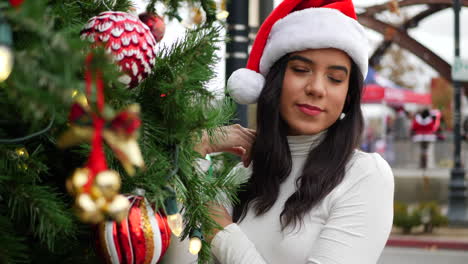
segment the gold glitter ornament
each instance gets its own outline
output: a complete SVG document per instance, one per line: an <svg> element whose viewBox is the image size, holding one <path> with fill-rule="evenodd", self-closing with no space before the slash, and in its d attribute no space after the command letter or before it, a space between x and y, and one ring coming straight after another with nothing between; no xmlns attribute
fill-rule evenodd
<svg viewBox="0 0 468 264"><path fill-rule="evenodd" d="M120 177L116 171L111 170L107 170L97 174L94 184L99 189L102 194L106 199L111 200L117 195L119 190L120 190L121 185L121 181Z"/></svg>
<svg viewBox="0 0 468 264"><path fill-rule="evenodd" d="M107 210L107 214L113 219L118 222L122 221L123 219L127 217L129 208L130 208L130 203L128 199L125 196L121 195L117 195L110 204L108 204Z"/></svg>
<svg viewBox="0 0 468 264"><path fill-rule="evenodd" d="M67 189L70 194L74 195L82 192L83 190L84 184L85 186L88 181L89 177L89 169L85 168L79 168L74 171L74 172L72 176L67 179L66 184Z"/></svg>
<svg viewBox="0 0 468 264"><path fill-rule="evenodd" d="M77 211L77 214L82 221L90 223L98 223L104 220L104 216L98 207L89 194L84 193L80 194L79 194L76 200L75 207Z"/></svg>

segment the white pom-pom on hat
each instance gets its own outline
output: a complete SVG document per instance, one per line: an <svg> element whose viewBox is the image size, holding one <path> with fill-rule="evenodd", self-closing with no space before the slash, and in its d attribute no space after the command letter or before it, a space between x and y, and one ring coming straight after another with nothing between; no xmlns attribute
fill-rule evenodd
<svg viewBox="0 0 468 264"><path fill-rule="evenodd" d="M252 104L256 102L262 90L265 83L265 79L262 74L252 70L246 68L242 68L233 72L228 80L227 85L227 89L230 94L237 103L242 104Z"/></svg>

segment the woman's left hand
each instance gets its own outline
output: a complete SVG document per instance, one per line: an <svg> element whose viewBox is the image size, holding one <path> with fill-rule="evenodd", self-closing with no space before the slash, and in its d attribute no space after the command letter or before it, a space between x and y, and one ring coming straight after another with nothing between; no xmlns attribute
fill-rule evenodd
<svg viewBox="0 0 468 264"><path fill-rule="evenodd" d="M224 207L218 204L214 203L210 203L208 204L212 219L219 225L223 228L233 223L232 218ZM211 243L212 240L219 231L221 231L220 229L216 229L212 231L211 236L206 236L207 243Z"/></svg>

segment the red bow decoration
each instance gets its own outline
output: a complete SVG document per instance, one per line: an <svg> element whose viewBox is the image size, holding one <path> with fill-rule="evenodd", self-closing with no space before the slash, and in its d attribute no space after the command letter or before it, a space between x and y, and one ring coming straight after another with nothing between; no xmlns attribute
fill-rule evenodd
<svg viewBox="0 0 468 264"><path fill-rule="evenodd" d="M144 162L137 142L138 130L141 125L141 119L139 118L140 110L139 105L134 104L129 106L121 112L115 115L111 114L113 111L109 109L102 111L108 113L109 117L97 117L103 121L102 135L105 141L112 149L129 175L134 175L135 171L134 166L144 168ZM69 117L70 125L70 129L64 133L58 141L58 146L64 148L85 142L90 142L95 129L93 126L93 114L89 106L82 102L77 102L72 105Z"/></svg>
<svg viewBox="0 0 468 264"><path fill-rule="evenodd" d="M139 115L140 110L138 105L131 105L125 110L115 115L110 107L104 105L104 92L102 74L99 70L91 72L92 55L90 54L86 60L85 82L87 96L91 97L92 76L96 84L96 105L95 109L89 106L86 100L82 100L72 105L69 117L70 127L58 140L58 146L63 148L87 141L91 141L91 152L85 168L78 168L67 181L67 188L71 194L76 196L75 205L79 216L84 222L97 223L109 218L120 221L126 217L130 205L128 199L118 193L121 185L121 179L117 172L108 169L103 147L103 139L111 147L127 172L132 176L135 172L133 165L144 167L142 156L136 138L141 122Z"/></svg>

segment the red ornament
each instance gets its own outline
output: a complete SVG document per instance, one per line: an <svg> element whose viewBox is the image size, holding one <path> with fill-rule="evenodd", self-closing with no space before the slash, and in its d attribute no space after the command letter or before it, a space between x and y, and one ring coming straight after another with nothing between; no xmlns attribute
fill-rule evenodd
<svg viewBox="0 0 468 264"><path fill-rule="evenodd" d="M14 7L18 7L25 1L23 0L9 0L10 4Z"/></svg>
<svg viewBox="0 0 468 264"><path fill-rule="evenodd" d="M140 82L150 74L152 68L155 64L156 56L156 41L147 25L143 23L137 17L127 13L110 11L104 12L90 19L85 27L81 32L81 37L88 40L93 43L97 43L104 44L109 53L112 53L115 60L125 74L118 79L130 88L137 86Z"/></svg>
<svg viewBox="0 0 468 264"><path fill-rule="evenodd" d="M166 216L160 212L154 212L154 209L144 197L131 195L128 198L131 204L127 218L119 223L110 221L100 224L98 231L98 245L107 263L115 264L126 263L157 263L164 255L170 243L171 231L167 223Z"/></svg>
<svg viewBox="0 0 468 264"><path fill-rule="evenodd" d="M159 16L156 14L143 13L139 15L140 20L147 25L150 29L157 42L160 42L161 40L164 36L166 26L165 25L163 18Z"/></svg>

